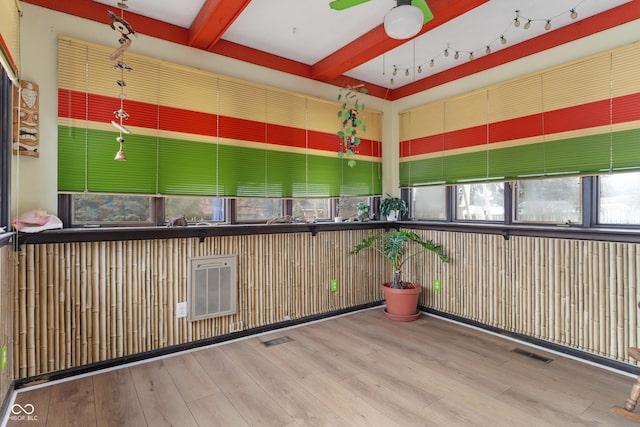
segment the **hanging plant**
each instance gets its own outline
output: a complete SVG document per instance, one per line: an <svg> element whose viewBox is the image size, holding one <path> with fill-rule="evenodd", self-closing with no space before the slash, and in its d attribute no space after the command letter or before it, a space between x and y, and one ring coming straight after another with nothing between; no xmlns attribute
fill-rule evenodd
<svg viewBox="0 0 640 427"><path fill-rule="evenodd" d="M365 104L360 102L358 95L368 93L367 89L363 87L358 88L350 87L341 90L338 96L337 100L342 103L337 115L341 122L341 129L336 133L340 139L340 148L338 152L338 158L354 156L361 141L358 135L358 131L366 132L366 126L359 115L365 110ZM349 159L348 164L349 167L354 167L357 162L353 159Z"/></svg>

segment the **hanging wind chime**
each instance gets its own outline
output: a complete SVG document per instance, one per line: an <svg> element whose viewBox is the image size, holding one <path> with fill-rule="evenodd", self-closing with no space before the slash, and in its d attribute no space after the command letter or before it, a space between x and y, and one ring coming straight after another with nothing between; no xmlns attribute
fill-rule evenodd
<svg viewBox="0 0 640 427"><path fill-rule="evenodd" d="M126 156L123 150L125 139L123 135L132 133L122 123L130 117L124 109L124 101L126 98L125 91L126 83L124 78L125 72L129 72L133 69L124 62L124 54L131 44L132 41L130 37L136 34L131 26L124 18L124 10L128 9L127 0L122 0L116 4L120 9L120 17L110 11L106 11L111 20L111 28L120 34L119 42L120 46L111 54L110 59L117 62L112 66L115 70L120 72L119 78L116 82L120 89L119 100L120 98L120 105L118 110L114 111L115 120L111 120L111 124L118 130L119 135L116 139L119 144L119 150L116 154L114 160L121 161L126 161Z"/></svg>

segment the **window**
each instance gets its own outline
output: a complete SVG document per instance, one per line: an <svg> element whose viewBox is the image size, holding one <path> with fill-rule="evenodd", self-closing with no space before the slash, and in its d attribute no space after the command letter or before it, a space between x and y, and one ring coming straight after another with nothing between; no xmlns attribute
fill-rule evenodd
<svg viewBox="0 0 640 427"><path fill-rule="evenodd" d="M345 220L349 218L357 216L358 210L357 206L360 201L370 206L370 201L368 197L345 197L337 200L337 204L336 211L338 216Z"/></svg>
<svg viewBox="0 0 640 427"><path fill-rule="evenodd" d="M4 68L0 65L0 165L1 169L0 176L0 227L5 227L5 230L9 231L10 204L9 199L10 166L11 162L12 114L12 84Z"/></svg>
<svg viewBox="0 0 640 427"><path fill-rule="evenodd" d="M562 224L582 224L581 193L581 182L579 177L556 178L515 182L514 203L515 208L514 221L519 222L528 222Z"/></svg>
<svg viewBox="0 0 640 427"><path fill-rule="evenodd" d="M307 221L320 220L326 220L330 219L330 199L294 199L292 202L292 216L297 219L303 219Z"/></svg>
<svg viewBox="0 0 640 427"><path fill-rule="evenodd" d="M174 218L184 215L185 219L190 223L210 222L214 221L218 222L225 221L225 200L221 198L191 197L165 197L165 210L164 221L167 222Z"/></svg>
<svg viewBox="0 0 640 427"><path fill-rule="evenodd" d="M236 220L239 222L259 222L283 216L283 199L255 198L240 198L236 200Z"/></svg>
<svg viewBox="0 0 640 427"><path fill-rule="evenodd" d="M504 183L483 183L481 184L466 184L457 186L458 198L456 216L456 220L500 221L504 220Z"/></svg>
<svg viewBox="0 0 640 427"><path fill-rule="evenodd" d="M447 218L446 199L446 186L431 186L429 187L420 187L412 188L410 193L411 201L410 205L411 207L410 218L415 219L444 220Z"/></svg>
<svg viewBox="0 0 640 427"><path fill-rule="evenodd" d="M152 197L146 196L120 195L77 194L72 196L72 216L71 223L75 225L153 225Z"/></svg>
<svg viewBox="0 0 640 427"><path fill-rule="evenodd" d="M598 210L598 223L603 224L623 224L640 225L640 172L625 173L600 176L599 181Z"/></svg>

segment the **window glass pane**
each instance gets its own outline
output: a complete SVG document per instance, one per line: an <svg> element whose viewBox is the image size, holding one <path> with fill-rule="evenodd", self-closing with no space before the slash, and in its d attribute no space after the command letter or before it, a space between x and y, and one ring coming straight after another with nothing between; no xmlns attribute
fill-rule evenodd
<svg viewBox="0 0 640 427"><path fill-rule="evenodd" d="M338 199L337 204L337 216L341 217L344 221L352 217L357 217L358 209L358 203L361 202L366 204L370 206L370 202L368 197L346 197Z"/></svg>
<svg viewBox="0 0 640 427"><path fill-rule="evenodd" d="M466 184L457 186L458 198L456 217L457 220L504 221L504 183L483 183L481 184Z"/></svg>
<svg viewBox="0 0 640 427"><path fill-rule="evenodd" d="M581 182L579 177L569 177L567 178L557 178L521 181L516 182L514 188L514 201L515 207L514 221L521 222L552 223L557 224L582 223L581 192Z"/></svg>
<svg viewBox="0 0 640 427"><path fill-rule="evenodd" d="M256 198L240 198L236 200L236 221L264 221L283 216L283 203L282 199Z"/></svg>
<svg viewBox="0 0 640 427"><path fill-rule="evenodd" d="M85 224L115 224L138 225L147 225L153 223L152 206L151 196L113 195L74 194L72 197L72 224L76 225Z"/></svg>
<svg viewBox="0 0 640 427"><path fill-rule="evenodd" d="M446 220L446 186L431 186L429 187L417 187L411 189L411 207L410 218L423 219Z"/></svg>
<svg viewBox="0 0 640 427"><path fill-rule="evenodd" d="M326 220L330 218L330 199L294 199L292 203L293 217L297 219L303 219L308 221L325 219Z"/></svg>
<svg viewBox="0 0 640 427"><path fill-rule="evenodd" d="M600 176L599 181L598 222L602 224L640 224L640 172L617 174Z"/></svg>
<svg viewBox="0 0 640 427"><path fill-rule="evenodd" d="M223 198L186 197L165 197L165 215L164 220L167 222L176 217L183 216L190 223L217 221L225 221L225 204Z"/></svg>

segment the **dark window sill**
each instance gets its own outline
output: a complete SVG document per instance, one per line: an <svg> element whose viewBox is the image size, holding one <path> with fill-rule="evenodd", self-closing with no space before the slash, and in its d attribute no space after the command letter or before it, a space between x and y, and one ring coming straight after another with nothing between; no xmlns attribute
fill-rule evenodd
<svg viewBox="0 0 640 427"><path fill-rule="evenodd" d="M469 223L457 222L453 223L433 221L399 221L398 225L408 228L483 234L494 234L501 235L506 239L512 236L540 237L616 242L640 243L640 228L615 228L611 227L593 228L586 228L577 226L557 225L531 225L515 224L509 225L493 223Z"/></svg>
<svg viewBox="0 0 640 427"><path fill-rule="evenodd" d="M132 240L145 240L183 238L198 238L203 241L206 237L219 236L269 234L296 233L310 233L314 235L319 232L326 231L361 229L388 229L393 227L395 223L383 221L371 221L367 222L345 222L337 223L331 222L271 224L228 224L173 227L160 226L156 227L107 227L69 228L57 230L49 230L34 234L20 233L18 239L19 244L63 243L68 242L113 241Z"/></svg>
<svg viewBox="0 0 640 427"><path fill-rule="evenodd" d="M13 235L14 237L16 233L12 232L1 232L0 235L0 247L3 247L9 245L12 241Z"/></svg>
<svg viewBox="0 0 640 427"><path fill-rule="evenodd" d="M22 233L18 234L18 243L25 244L105 241L142 240L184 238L196 238L203 240L208 237L219 236L267 234L298 233L310 233L314 235L319 232L364 229L387 229L401 227L412 229L426 229L453 232L500 235L507 240L512 236L555 238L615 242L640 243L640 228L584 228L575 226L549 226L516 224L510 225L491 223L453 223L433 221L401 221L397 222L377 221L367 222L346 222L336 223L332 222L271 224L224 224L177 227L110 227L88 228L70 228L58 230L51 230L32 234ZM6 239L7 244L15 233L6 233L0 236L0 244Z"/></svg>

